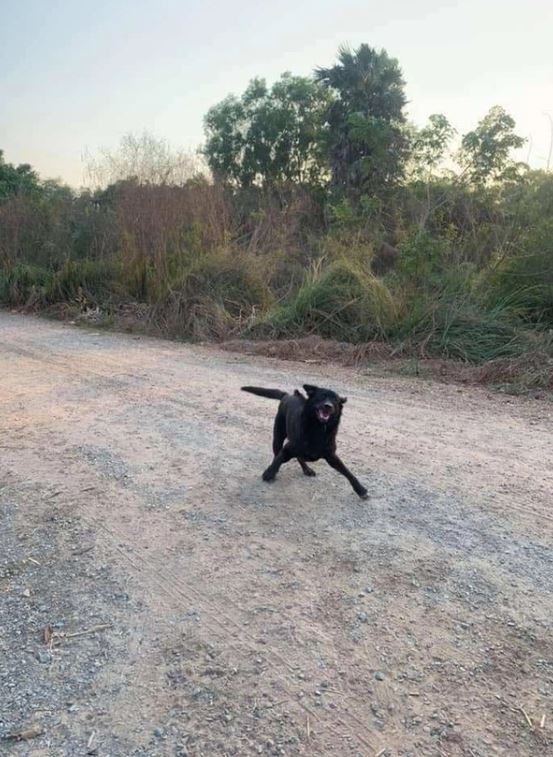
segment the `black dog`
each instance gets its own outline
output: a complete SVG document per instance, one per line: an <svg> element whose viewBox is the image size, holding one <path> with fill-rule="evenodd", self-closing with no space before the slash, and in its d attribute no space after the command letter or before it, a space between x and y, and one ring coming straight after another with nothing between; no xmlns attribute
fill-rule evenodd
<svg viewBox="0 0 553 757"><path fill-rule="evenodd" d="M262 476L264 481L273 481L282 464L296 457L305 475L310 476L317 475L306 463L323 458L332 467L347 478L356 493L362 498L367 498L367 491L359 481L348 469L336 454L336 437L343 407L347 400L330 390L310 385L304 385L307 399L297 389L292 395L279 390L245 386L242 390L263 397L280 400L273 431L273 447L274 459Z"/></svg>

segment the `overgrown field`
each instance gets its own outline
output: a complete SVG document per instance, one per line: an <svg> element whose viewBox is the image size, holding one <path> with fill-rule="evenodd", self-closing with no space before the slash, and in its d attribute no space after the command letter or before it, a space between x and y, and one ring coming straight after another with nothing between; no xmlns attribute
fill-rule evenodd
<svg viewBox="0 0 553 757"><path fill-rule="evenodd" d="M443 169L453 131L444 116L432 116L427 127L417 130L404 119L403 80L396 61L363 45L357 52L342 50L334 68L318 70L310 80L286 75L269 90L262 80L254 80L241 99L229 97L207 113L204 155L211 172L182 174L182 163L153 141L128 142L117 158L109 155L102 189L77 193L54 181L41 181L29 166L12 166L0 158L0 302L6 305L59 312L103 325L120 324L178 338L195 340L288 339L314 335L352 344L383 343L391 355L452 359L485 366L490 381L553 389L553 174L515 164L509 154L524 142L514 132L514 121L497 106L461 141L456 170Z"/></svg>
<svg viewBox="0 0 553 757"><path fill-rule="evenodd" d="M393 228L387 230L381 217L343 221L325 218L325 208L310 194L296 190L276 197L260 190L236 192L200 180L185 187L141 186L129 181L99 193L76 196L60 190L47 197L16 197L0 205L0 300L7 305L42 310L64 308L69 315L108 325L124 312L130 324L152 332L193 340L221 340L243 336L266 339L294 338L312 334L353 344L379 340L392 346L395 354L453 358L477 364L503 360L532 370L531 384L551 385L553 309L553 177L536 172L514 186L479 191L440 184L432 188L431 204L440 206L423 229L416 221L428 199L419 199L416 186L396 191ZM399 253L396 259L381 242L391 239Z"/></svg>

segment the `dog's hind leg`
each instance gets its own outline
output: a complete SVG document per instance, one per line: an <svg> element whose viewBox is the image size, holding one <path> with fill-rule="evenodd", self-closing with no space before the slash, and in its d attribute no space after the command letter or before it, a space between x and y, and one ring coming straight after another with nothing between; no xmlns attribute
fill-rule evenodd
<svg viewBox="0 0 553 757"><path fill-rule="evenodd" d="M309 477L316 476L316 472L309 466L306 463L302 458L298 458L298 461L301 467L304 474Z"/></svg>
<svg viewBox="0 0 553 757"><path fill-rule="evenodd" d="M274 458L270 466L266 469L262 475L263 480L267 482L273 481L281 466L295 456L295 453L292 446L288 443L286 443Z"/></svg>
<svg viewBox="0 0 553 757"><path fill-rule="evenodd" d="M273 430L273 453L276 457L281 450L284 444L286 437L286 418L284 414L279 411L275 418Z"/></svg>

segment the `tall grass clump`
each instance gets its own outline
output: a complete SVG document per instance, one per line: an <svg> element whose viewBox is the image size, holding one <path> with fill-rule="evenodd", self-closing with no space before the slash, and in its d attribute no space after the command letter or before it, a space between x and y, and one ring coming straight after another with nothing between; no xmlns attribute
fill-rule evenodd
<svg viewBox="0 0 553 757"><path fill-rule="evenodd" d="M510 311L498 305L491 309L483 309L472 297L462 296L450 299L443 297L435 299L424 297L410 303L403 318L389 335L391 341L397 345L398 352L416 353L423 357L443 357L478 364L499 358L519 356L526 351L536 347L539 339L511 318Z"/></svg>
<svg viewBox="0 0 553 757"><path fill-rule="evenodd" d="M539 228L531 230L519 243L513 255L502 259L484 276L488 291L488 299L492 304L496 301L507 301L514 312L529 326L553 328L553 219L548 219Z"/></svg>
<svg viewBox="0 0 553 757"><path fill-rule="evenodd" d="M50 267L21 263L0 269L0 301L10 305L32 308L46 307L62 303L107 307L121 287L118 282L120 269L117 263L109 261L81 260L66 260L60 267Z"/></svg>
<svg viewBox="0 0 553 757"><path fill-rule="evenodd" d="M397 306L391 293L384 283L373 275L362 270L358 265L346 260L340 260L326 267L321 263L312 267L297 292L273 308L252 327L252 333L277 338L313 334L342 341L361 342L384 337L397 315Z"/></svg>
<svg viewBox="0 0 553 757"><path fill-rule="evenodd" d="M153 318L168 332L196 340L221 339L237 334L261 311L266 309L272 298L270 290L264 280L260 263L226 249L197 258L166 283L164 293L160 296L153 309Z"/></svg>
<svg viewBox="0 0 553 757"><path fill-rule="evenodd" d="M51 286L53 273L42 267L25 263L17 263L11 266L6 264L0 270L0 302L13 306L24 306L38 304L45 304L44 292Z"/></svg>

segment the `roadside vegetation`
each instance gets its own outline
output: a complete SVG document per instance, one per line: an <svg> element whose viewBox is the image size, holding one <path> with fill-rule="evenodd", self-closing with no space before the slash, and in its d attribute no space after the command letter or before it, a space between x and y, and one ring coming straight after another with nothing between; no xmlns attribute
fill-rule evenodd
<svg viewBox="0 0 553 757"><path fill-rule="evenodd" d="M228 96L205 115L205 140L200 157L175 153L166 144L151 137L126 137L117 152L100 154L89 166L94 188L78 192L58 182L42 180L30 166L9 164L0 151L0 303L14 307L55 311L100 324L124 323L151 332L192 340L295 339L314 335L352 344L383 343L391 355L413 358L448 358L483 366L481 375L494 383L553 389L553 173L529 169L511 158L524 143L510 115L495 105L469 133L460 136L442 113L431 116L427 125L418 129L407 121L403 74L396 60L363 44L358 50L341 49L334 65L316 70L310 78L285 74L269 88L263 79L254 79L241 96Z"/></svg>

